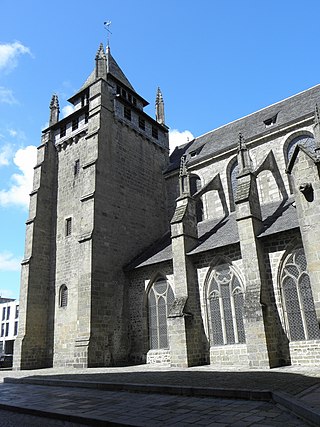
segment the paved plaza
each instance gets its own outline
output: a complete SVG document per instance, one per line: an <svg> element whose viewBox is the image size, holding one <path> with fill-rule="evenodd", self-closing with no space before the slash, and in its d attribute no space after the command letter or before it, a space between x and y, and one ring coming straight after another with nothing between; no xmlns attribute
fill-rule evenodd
<svg viewBox="0 0 320 427"><path fill-rule="evenodd" d="M4 412L5 416L0 416L0 426L14 427L38 426L38 425L74 427L81 424L102 426L111 425L152 426L281 426L292 426L319 425L320 415L320 369L289 367L256 371L240 369L234 370L217 370L209 366L184 369L174 369L162 366L141 365L132 367L89 369L80 370L70 369L46 369L34 371L11 371L1 372L1 378L8 377L0 387L0 409L15 411L10 419L9 412ZM52 418L44 422L45 418L39 418L34 415Z"/></svg>

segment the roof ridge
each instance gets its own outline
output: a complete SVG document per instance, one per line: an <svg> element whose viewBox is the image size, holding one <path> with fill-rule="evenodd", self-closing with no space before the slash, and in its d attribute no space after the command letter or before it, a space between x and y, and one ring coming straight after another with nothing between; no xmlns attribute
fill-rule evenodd
<svg viewBox="0 0 320 427"><path fill-rule="evenodd" d="M232 124L254 115L267 109L275 106L284 102L285 102L290 99L301 95L316 88L316 87L320 87L320 83L309 88L281 100L267 106L253 112L239 118L231 121L220 126L216 127L216 128L201 135L195 138L195 141L207 135Z"/></svg>

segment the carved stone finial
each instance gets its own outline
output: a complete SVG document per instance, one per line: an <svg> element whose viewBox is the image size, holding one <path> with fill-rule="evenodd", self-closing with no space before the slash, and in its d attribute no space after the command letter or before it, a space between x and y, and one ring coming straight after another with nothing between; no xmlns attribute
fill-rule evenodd
<svg viewBox="0 0 320 427"><path fill-rule="evenodd" d="M238 144L238 156L239 172L239 176L243 175L244 174L252 172L253 167L252 166L252 162L250 156L249 151L246 145L245 140L242 133L240 132L239 131Z"/></svg>
<svg viewBox="0 0 320 427"><path fill-rule="evenodd" d="M180 167L179 179L180 183L180 196L185 195L190 195L190 190L189 173L187 169L186 155L181 156Z"/></svg>
<svg viewBox="0 0 320 427"><path fill-rule="evenodd" d="M100 45L97 52L95 60L96 58L96 60L100 59L104 59L106 58L104 50L103 43L100 43Z"/></svg>
<svg viewBox="0 0 320 427"><path fill-rule="evenodd" d="M160 88L158 87L157 91L156 100L155 105L156 103L156 121L161 124L163 124L165 123L164 104L163 97Z"/></svg>
<svg viewBox="0 0 320 427"><path fill-rule="evenodd" d="M97 52L95 60L96 60L96 78L102 78L106 79L107 77L107 57L105 52L104 51L103 43L101 43Z"/></svg>
<svg viewBox="0 0 320 427"><path fill-rule="evenodd" d="M314 124L320 124L320 114L318 104L316 103L315 107L315 111Z"/></svg>
<svg viewBox="0 0 320 427"><path fill-rule="evenodd" d="M314 119L314 124L313 128L315 141L315 153L318 160L320 157L320 114L318 105L317 102L315 106Z"/></svg>
<svg viewBox="0 0 320 427"><path fill-rule="evenodd" d="M50 113L49 126L50 126L58 122L59 120L59 113L60 111L58 97L55 93L52 97L49 108L50 108Z"/></svg>

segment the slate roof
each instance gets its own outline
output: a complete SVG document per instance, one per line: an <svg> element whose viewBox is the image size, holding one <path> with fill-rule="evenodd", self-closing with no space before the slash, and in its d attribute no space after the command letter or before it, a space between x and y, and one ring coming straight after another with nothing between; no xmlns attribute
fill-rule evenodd
<svg viewBox="0 0 320 427"><path fill-rule="evenodd" d="M166 171L171 171L179 168L181 155L186 154L189 165L193 164L237 146L239 132L241 132L247 142L254 138L267 134L283 126L309 116L313 116L316 103L320 104L320 84L265 108L220 127L196 138L188 144L179 147L171 154L171 163ZM276 121L274 125L266 127L264 121L270 119L276 116ZM191 152L199 152L195 157L189 157Z"/></svg>
<svg viewBox="0 0 320 427"><path fill-rule="evenodd" d="M239 242L239 238L235 212L232 212L229 216L212 220L204 221L198 224L198 245L187 255L193 255ZM261 207L264 226L258 237L261 238L275 234L284 231L297 228L299 227L293 197L285 201L270 203ZM170 231L165 236L129 264L126 269L129 270L159 263L172 259L172 252Z"/></svg>
<svg viewBox="0 0 320 427"><path fill-rule="evenodd" d="M107 48L106 52L107 62L107 75L110 75L120 82L125 86L135 93L137 93L119 66L116 61L111 54L110 49L111 48ZM85 89L91 85L96 79L96 72L94 67L94 69L82 86L77 92L76 94L69 99L70 103L80 93ZM138 94L136 95L141 98Z"/></svg>

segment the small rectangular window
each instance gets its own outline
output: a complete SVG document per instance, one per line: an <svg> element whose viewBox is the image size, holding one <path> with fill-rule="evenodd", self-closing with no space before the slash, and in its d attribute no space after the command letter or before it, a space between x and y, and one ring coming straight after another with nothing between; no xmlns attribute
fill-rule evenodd
<svg viewBox="0 0 320 427"><path fill-rule="evenodd" d="M145 120L141 117L139 117L139 127L143 130L145 130Z"/></svg>
<svg viewBox="0 0 320 427"><path fill-rule="evenodd" d="M15 318L16 320L19 316L19 305L17 305L15 311Z"/></svg>
<svg viewBox="0 0 320 427"><path fill-rule="evenodd" d="M124 107L124 116L126 119L131 121L131 111L128 107Z"/></svg>
<svg viewBox="0 0 320 427"><path fill-rule="evenodd" d="M74 167L74 174L75 176L79 174L80 168L80 161L78 158L75 162Z"/></svg>
<svg viewBox="0 0 320 427"><path fill-rule="evenodd" d="M152 126L152 136L157 139L158 139L158 129L156 127Z"/></svg>
<svg viewBox="0 0 320 427"><path fill-rule="evenodd" d="M60 138L65 136L66 134L66 127L64 124L62 127L61 125L60 132Z"/></svg>
<svg viewBox="0 0 320 427"><path fill-rule="evenodd" d="M1 337L5 336L4 335L4 325L6 324L2 323L1 326Z"/></svg>
<svg viewBox="0 0 320 427"><path fill-rule="evenodd" d="M73 118L72 125L72 131L74 131L78 128L79 122L79 118L75 118L74 120Z"/></svg>
<svg viewBox="0 0 320 427"><path fill-rule="evenodd" d="M5 328L5 336L7 337L9 334L9 323L4 324L6 325Z"/></svg>
<svg viewBox="0 0 320 427"><path fill-rule="evenodd" d="M89 115L87 111L85 114L85 124L89 123L88 122Z"/></svg>
<svg viewBox="0 0 320 427"><path fill-rule="evenodd" d="M72 231L72 220L71 218L67 218L66 220L65 227L65 234L66 236L70 236Z"/></svg>
<svg viewBox="0 0 320 427"><path fill-rule="evenodd" d="M16 336L18 333L18 322L16 321L14 325L14 335Z"/></svg>
<svg viewBox="0 0 320 427"><path fill-rule="evenodd" d="M10 316L10 308L12 307L8 306L7 309L7 315L6 319L9 320Z"/></svg>
<svg viewBox="0 0 320 427"><path fill-rule="evenodd" d="M126 92L123 88L122 91L122 95L125 99L127 94Z"/></svg>
<svg viewBox="0 0 320 427"><path fill-rule="evenodd" d="M5 320L6 316L6 307L3 307L2 316L2 320Z"/></svg>

